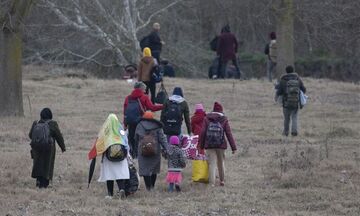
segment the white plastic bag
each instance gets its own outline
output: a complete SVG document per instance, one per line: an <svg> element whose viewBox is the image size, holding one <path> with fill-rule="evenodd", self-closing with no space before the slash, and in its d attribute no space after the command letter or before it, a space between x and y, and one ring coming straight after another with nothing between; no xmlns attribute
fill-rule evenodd
<svg viewBox="0 0 360 216"><path fill-rule="evenodd" d="M300 90L300 102L301 106L305 106L307 103L308 96L304 94L304 92Z"/></svg>

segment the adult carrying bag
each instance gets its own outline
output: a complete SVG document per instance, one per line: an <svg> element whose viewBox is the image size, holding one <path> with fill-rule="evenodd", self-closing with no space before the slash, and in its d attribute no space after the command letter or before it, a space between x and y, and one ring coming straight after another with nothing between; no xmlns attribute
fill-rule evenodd
<svg viewBox="0 0 360 216"><path fill-rule="evenodd" d="M284 107L286 108L293 109L297 109L299 105L300 89L300 83L298 79L291 79L293 80L288 80L286 84L286 90L284 100Z"/></svg>
<svg viewBox="0 0 360 216"><path fill-rule="evenodd" d="M105 155L109 161L116 162L118 162L124 160L127 156L127 151L124 145L118 144L114 144L110 146L106 149Z"/></svg>
<svg viewBox="0 0 360 216"><path fill-rule="evenodd" d="M159 104L164 104L167 99L168 99L168 95L163 83L162 81L161 84L157 94L155 98L155 102Z"/></svg>
<svg viewBox="0 0 360 216"><path fill-rule="evenodd" d="M139 141L139 146L141 155L145 157L150 157L156 155L157 151L157 144L158 146L156 130L145 130L145 134Z"/></svg>
<svg viewBox="0 0 360 216"><path fill-rule="evenodd" d="M32 130L31 137L31 142L30 144L33 149L39 151L49 151L51 147L51 146L54 142L54 140L51 136L49 124L48 125L49 121L41 122L43 121L38 121L35 125Z"/></svg>
<svg viewBox="0 0 360 216"><path fill-rule="evenodd" d="M168 135L179 135L181 132L182 118L181 105L178 103L174 101L169 101L169 104L166 110L165 111L165 116L163 124L164 124L164 128L163 129L165 134Z"/></svg>
<svg viewBox="0 0 360 216"><path fill-rule="evenodd" d="M207 143L208 147L211 148L218 148L223 144L224 140L224 130L222 124L218 121L210 121L208 125L206 130L205 143Z"/></svg>
<svg viewBox="0 0 360 216"><path fill-rule="evenodd" d="M135 99L128 98L128 104L125 110L125 124L129 125L130 124L137 124L140 120L144 112L144 110L140 101L139 98Z"/></svg>

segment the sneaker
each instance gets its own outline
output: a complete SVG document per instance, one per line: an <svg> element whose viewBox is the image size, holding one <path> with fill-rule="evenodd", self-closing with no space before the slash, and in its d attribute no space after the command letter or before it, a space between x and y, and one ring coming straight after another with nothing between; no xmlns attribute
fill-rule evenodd
<svg viewBox="0 0 360 216"><path fill-rule="evenodd" d="M105 196L105 199L111 200L113 197L109 195Z"/></svg>
<svg viewBox="0 0 360 216"><path fill-rule="evenodd" d="M126 195L124 190L122 190L124 189L120 190L120 199L122 200L126 198Z"/></svg>
<svg viewBox="0 0 360 216"><path fill-rule="evenodd" d="M221 181L220 184L220 186L225 186L225 185L224 181Z"/></svg>

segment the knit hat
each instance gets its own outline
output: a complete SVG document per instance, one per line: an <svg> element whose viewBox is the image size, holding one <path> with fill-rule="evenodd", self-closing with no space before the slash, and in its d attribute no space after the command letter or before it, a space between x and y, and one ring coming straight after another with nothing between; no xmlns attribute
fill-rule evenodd
<svg viewBox="0 0 360 216"><path fill-rule="evenodd" d="M271 40L275 40L276 38L276 33L275 32L271 32L270 35L269 35Z"/></svg>
<svg viewBox="0 0 360 216"><path fill-rule="evenodd" d="M173 91L173 95L177 95L183 97L183 92L181 88L179 87L175 87Z"/></svg>
<svg viewBox="0 0 360 216"><path fill-rule="evenodd" d="M221 104L217 102L214 103L213 111L216 112L222 113L223 112L223 108Z"/></svg>
<svg viewBox="0 0 360 216"><path fill-rule="evenodd" d="M42 110L40 114L41 119L45 120L49 120L52 119L53 115L52 117L52 112L49 108L46 108L42 109Z"/></svg>
<svg viewBox="0 0 360 216"><path fill-rule="evenodd" d="M288 65L285 70L286 70L286 73L293 73L294 71L294 70L293 66L289 65Z"/></svg>
<svg viewBox="0 0 360 216"><path fill-rule="evenodd" d="M196 104L195 107L195 111L204 111L204 108L202 104Z"/></svg>
<svg viewBox="0 0 360 216"><path fill-rule="evenodd" d="M147 111L143 114L143 118L146 119L154 119L154 113L149 111Z"/></svg>
<svg viewBox="0 0 360 216"><path fill-rule="evenodd" d="M152 56L151 49L149 47L145 47L143 51L143 56L146 57L151 57Z"/></svg>
<svg viewBox="0 0 360 216"><path fill-rule="evenodd" d="M137 82L135 82L134 87L134 89L141 89L145 90L146 88L146 86L143 82L139 81Z"/></svg>
<svg viewBox="0 0 360 216"><path fill-rule="evenodd" d="M178 137L179 136L171 136L169 142L171 145L179 145L180 141Z"/></svg>

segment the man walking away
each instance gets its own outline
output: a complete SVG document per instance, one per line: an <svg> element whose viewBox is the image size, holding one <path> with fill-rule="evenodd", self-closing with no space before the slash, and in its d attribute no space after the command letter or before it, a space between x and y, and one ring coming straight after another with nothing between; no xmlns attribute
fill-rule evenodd
<svg viewBox="0 0 360 216"><path fill-rule="evenodd" d="M298 134L297 122L299 105L300 103L300 90L306 93L306 89L303 84L303 83L298 74L294 72L293 66L286 66L286 74L281 77L279 87L277 90L276 97L282 96L284 120L284 126L283 135L287 137L289 133L290 119L291 121L291 136L297 136Z"/></svg>
<svg viewBox="0 0 360 216"><path fill-rule="evenodd" d="M265 49L265 54L268 56L267 61L267 76L269 81L272 82L272 77L274 73L276 68L277 58L277 49L276 38L276 34L275 32L271 32L269 36L270 36L270 42Z"/></svg>
<svg viewBox="0 0 360 216"><path fill-rule="evenodd" d="M236 69L237 73L235 77L239 79L240 79L241 73L240 75L240 70L237 62L236 55L238 48L238 43L236 38L234 34L230 32L230 27L231 26L227 25L222 29L222 32L218 39L217 48L217 53L220 58L219 57L219 62L217 74L217 78L225 78L226 76L225 71L226 73L226 67L229 60L231 60Z"/></svg>

